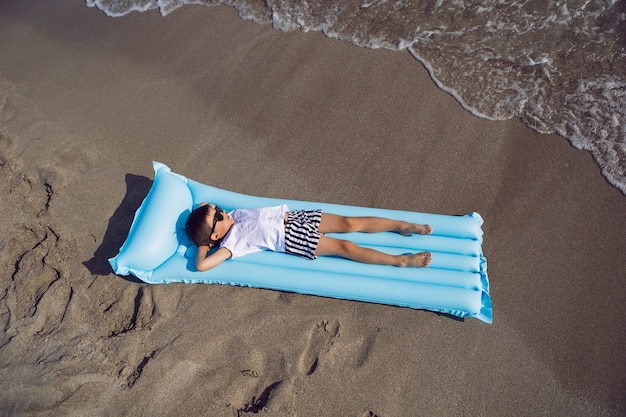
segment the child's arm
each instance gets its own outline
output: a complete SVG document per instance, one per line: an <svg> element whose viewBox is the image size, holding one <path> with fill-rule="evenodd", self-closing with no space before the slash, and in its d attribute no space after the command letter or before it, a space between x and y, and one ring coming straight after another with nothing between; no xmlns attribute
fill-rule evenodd
<svg viewBox="0 0 626 417"><path fill-rule="evenodd" d="M218 248L215 252L208 256L207 257L207 253L212 248L208 246L199 246L196 258L196 267L198 271L205 271L213 268L231 257L231 252L226 248L222 247Z"/></svg>

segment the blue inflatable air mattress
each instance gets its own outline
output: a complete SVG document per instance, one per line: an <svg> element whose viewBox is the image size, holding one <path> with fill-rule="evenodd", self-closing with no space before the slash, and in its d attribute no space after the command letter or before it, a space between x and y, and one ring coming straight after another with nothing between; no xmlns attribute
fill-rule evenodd
<svg viewBox="0 0 626 417"><path fill-rule="evenodd" d="M482 218L476 213L460 216L452 216L302 201L282 200L239 194L196 182L172 171L165 165L154 161L155 180L148 194L136 213L127 238L118 255L109 260L114 271L120 275L132 274L148 283L217 283L261 288L424 309L461 317L473 317L488 323L492 323L492 311L485 260L482 251ZM330 213L353 216L379 216L432 225L434 234L405 236L394 233L367 234L363 233L343 234L337 236L368 247L395 254L426 251L433 252L432 264L427 268L405 268L363 264L332 257L318 257L315 261L287 254L264 251L229 260L208 271L200 272L195 269L196 248L184 234L185 217L201 202L210 202L218 205L227 211L237 208L250 208L286 204L291 209L320 209Z"/></svg>

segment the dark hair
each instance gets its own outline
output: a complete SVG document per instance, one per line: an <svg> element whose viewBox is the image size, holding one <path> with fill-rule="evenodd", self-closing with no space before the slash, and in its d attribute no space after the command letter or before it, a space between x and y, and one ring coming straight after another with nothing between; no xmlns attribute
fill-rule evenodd
<svg viewBox="0 0 626 417"><path fill-rule="evenodd" d="M186 221L185 227L185 231L190 239L198 246L207 246L212 243L211 236L213 232L212 228L207 224L206 219L208 213L209 205L206 204L197 208L190 213Z"/></svg>

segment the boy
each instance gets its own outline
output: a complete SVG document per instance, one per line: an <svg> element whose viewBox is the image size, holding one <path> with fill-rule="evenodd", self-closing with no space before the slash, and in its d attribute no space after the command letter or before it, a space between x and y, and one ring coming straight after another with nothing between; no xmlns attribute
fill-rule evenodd
<svg viewBox="0 0 626 417"><path fill-rule="evenodd" d="M430 264L432 255L430 252L402 255L392 255L372 249L361 247L350 241L327 237L326 233L364 232L371 233L391 231L406 235L414 234L432 234L432 228L428 225L423 225L377 217L348 217L315 211L297 210L289 211L286 205L253 209L240 209L227 213L213 204L203 203L188 216L185 229L190 238L198 247L195 267L200 271L206 271L228 259L263 250L269 250L288 253L314 259L318 256L338 256L362 263L401 266L426 267ZM220 245L218 249L207 256L208 252L216 245Z"/></svg>

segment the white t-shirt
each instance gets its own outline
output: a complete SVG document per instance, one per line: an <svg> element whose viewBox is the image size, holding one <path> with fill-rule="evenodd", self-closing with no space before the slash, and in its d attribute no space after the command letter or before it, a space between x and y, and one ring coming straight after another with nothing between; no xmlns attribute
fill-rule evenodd
<svg viewBox="0 0 626 417"><path fill-rule="evenodd" d="M268 207L253 209L236 209L228 214L234 219L234 224L221 242L220 247L226 247L231 253L233 258L239 257L247 254L267 250L278 252L285 252L285 239L284 222L285 214L288 210L287 206L285 204L278 206Z"/></svg>

